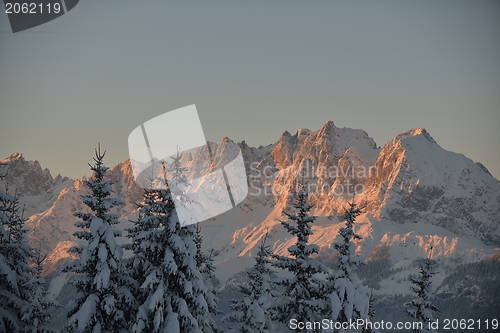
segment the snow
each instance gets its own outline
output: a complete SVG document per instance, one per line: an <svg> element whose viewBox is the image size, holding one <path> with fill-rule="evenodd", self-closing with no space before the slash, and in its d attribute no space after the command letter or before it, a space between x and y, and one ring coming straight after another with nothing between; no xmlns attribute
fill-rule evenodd
<svg viewBox="0 0 500 333"><path fill-rule="evenodd" d="M290 194L285 185L291 184L293 180L288 171L296 170L309 159L316 166L328 166L337 151L341 160L349 165L384 165L386 169L378 168L380 177L367 180L366 191L355 200L367 204L364 214L358 218L356 230L364 239L353 245L363 260L386 246L387 255L394 268L403 270L381 281L379 290L375 290L374 294L410 294L407 282L396 282L419 272L413 265L414 260L432 254L435 259L446 260L450 270L461 263L476 262L498 252L498 245L485 244L483 235L500 236L499 219L500 183L474 162L462 155L443 150L424 129L414 129L396 137L380 150L364 131L338 128L329 122L318 131L301 130L295 135L283 135L279 143L259 148L241 149L246 163L255 162L274 167L278 177L265 179L268 184L280 186L283 190L279 196L250 195L237 207L212 219L202 222L205 249L213 249L217 276L223 284L231 275L252 266L259 241L266 232L270 233L269 243L277 254L286 255L288 249L295 242L280 225L281 211L288 203L284 199ZM27 203L32 244L41 243L47 254L64 241L75 240L74 211L85 211L80 196L89 192L80 180L53 180L48 191L36 195L32 193L22 198ZM325 194L313 199L318 208L313 213L321 216L315 221L310 241L318 245L322 251L328 251L342 224L337 217L346 203L347 198ZM140 194L133 182L128 163L124 162L109 171L120 183L113 187L118 196L126 200L126 205L113 210L120 218L119 228L131 227L129 220L136 216L134 203L140 201ZM409 211L403 202L422 189L433 186L445 192L428 209ZM198 152L187 159L189 180L207 173L210 166L206 162L206 152ZM50 295L57 295L67 277L59 274L50 284ZM396 219L389 213L396 209L416 213L418 218L410 221L405 218ZM217 168L223 163L223 144L213 144ZM459 216L460 211L454 208L453 202L447 203L444 198L468 204L463 208L470 216ZM54 264L68 257L65 251L56 251L50 259ZM120 247L110 247L110 255L118 259L122 257ZM443 270L433 278L437 285L446 277L447 271ZM171 262L169 269L175 269L173 257L166 253L165 260ZM451 216L455 219L450 225L438 221ZM29 181L22 176L14 181L20 184ZM89 247L92 252L99 243L94 241ZM91 232L101 228L91 222ZM116 242L121 244L127 240L123 237ZM469 221L480 221L476 227ZM256 189L248 188L251 193Z"/></svg>
<svg viewBox="0 0 500 333"><path fill-rule="evenodd" d="M155 292L152 294L150 299L149 300L149 307L148 309L153 312L157 309L158 305L163 299L164 290L163 285L162 283L159 283L157 287Z"/></svg>
<svg viewBox="0 0 500 333"><path fill-rule="evenodd" d="M108 252L105 244L101 243L99 246L98 253L98 257L101 262L104 263L107 261L108 257Z"/></svg>
<svg viewBox="0 0 500 333"><path fill-rule="evenodd" d="M6 260L4 256L0 253L0 273L2 274L2 278L4 278L8 281L9 289L13 291L15 295L19 295L18 285L17 283L16 272L10 269L8 265L6 264Z"/></svg>
<svg viewBox="0 0 500 333"><path fill-rule="evenodd" d="M256 325L261 325L265 323L264 311L260 305L257 301L256 302L255 300L249 308L249 312L248 317L253 319L254 320Z"/></svg>
<svg viewBox="0 0 500 333"><path fill-rule="evenodd" d="M110 280L110 270L107 266L107 264L104 268L100 269L95 278L95 282L97 290L104 289L108 288Z"/></svg>
<svg viewBox="0 0 500 333"><path fill-rule="evenodd" d="M97 217L93 217L91 222L90 225L90 231L93 236L97 235L98 230L102 227L103 223L102 219Z"/></svg>
<svg viewBox="0 0 500 333"><path fill-rule="evenodd" d="M331 314L332 318L337 318L340 312L341 308L341 304L342 300L340 300L337 294L338 293L333 293L330 295L331 307ZM341 295L344 293L340 293Z"/></svg>
<svg viewBox="0 0 500 333"><path fill-rule="evenodd" d="M164 328L163 333L181 333L180 331L180 327L177 314L173 312L169 312L166 318L166 323Z"/></svg>
<svg viewBox="0 0 500 333"><path fill-rule="evenodd" d="M215 273L217 277L220 281L222 285L231 277L235 274L248 268L252 267L254 263L254 258L247 256L243 257L239 257L228 259L219 263L215 265L216 269Z"/></svg>
<svg viewBox="0 0 500 333"><path fill-rule="evenodd" d="M494 204L497 197L491 194L498 193L498 183L478 166L460 154L448 152L426 138L422 129L416 129L398 136L388 143L388 148L381 152L373 141L364 131L337 127L331 122L327 122L319 131L300 130L301 143L296 143L290 146L292 156L317 156L312 160L323 160L337 151L343 154L346 150L362 159L361 164L367 166L374 165L377 158L388 158L387 153L394 151L398 145L404 149L401 156L410 163L410 171L414 176L410 183L412 188L418 181L419 185L442 183L448 186L449 197L461 196L466 192L473 191L472 187L466 191L456 184L470 184L479 188L483 187L489 194L488 205ZM55 198L53 207L35 218L30 219L29 224L32 228L43 224L43 230L39 230L37 238L43 238L49 251L54 248L58 241L70 239L74 231L71 221L73 220L71 207L79 202L81 193L86 188L81 186L80 181L76 181ZM252 203L254 213L250 214L241 214L243 209L229 211L233 218L227 219L223 216L214 220L204 222L204 224L216 224L219 234L213 235L220 241L205 239L209 244L227 244L227 240L236 232L252 223L262 223L270 212L267 207L261 207ZM189 178L198 177L206 166L203 162L207 160L205 154L200 153L187 162ZM248 149L246 158L259 161L276 149L276 144L265 147ZM254 247L244 247L236 245L234 250L218 258L217 261L234 257L241 251L243 255ZM119 174L127 175L129 165L124 163L109 171ZM222 146L213 143L216 163L224 156ZM462 165L471 171L470 181L461 178ZM388 208L396 206L389 198L396 198L396 194L392 192L383 203ZM486 220L484 214L479 211L473 214L477 220ZM371 192L366 198L375 199L381 192ZM344 204L336 199L329 207L337 207ZM298 159L290 168L296 168L301 163ZM374 215L380 214L384 207L382 206L375 211ZM42 211L45 200L38 200ZM251 234L251 228L244 231L244 236ZM213 228L204 228L204 233L215 234L207 230ZM393 169L398 170L399 166L392 163ZM325 209L327 200L319 209ZM127 184L131 182L127 180L119 183ZM259 240L252 237L254 244ZM196 165L201 165L201 169L197 169ZM58 193L55 188L52 193ZM290 139L294 137L288 134ZM126 191L132 191L131 187ZM254 235L260 234L254 231Z"/></svg>
<svg viewBox="0 0 500 333"><path fill-rule="evenodd" d="M89 322L91 318L95 313L98 300L98 296L94 294L90 294L82 305L78 312L77 312L68 320L71 322L78 322L77 326L79 331L84 331L88 322Z"/></svg>
<svg viewBox="0 0 500 333"><path fill-rule="evenodd" d="M63 286L67 283L69 279L69 275L65 273L63 273L56 276L50 280L50 282L48 290L48 295L49 299L53 300L59 295L61 291Z"/></svg>
<svg viewBox="0 0 500 333"><path fill-rule="evenodd" d="M106 227L105 236L105 240L110 250L111 249L113 252L116 246L116 243L114 233L112 227L108 224Z"/></svg>

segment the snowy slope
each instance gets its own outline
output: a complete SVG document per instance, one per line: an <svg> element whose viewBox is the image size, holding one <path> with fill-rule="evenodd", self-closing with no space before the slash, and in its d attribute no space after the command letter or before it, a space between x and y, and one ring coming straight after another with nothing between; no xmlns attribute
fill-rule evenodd
<svg viewBox="0 0 500 333"><path fill-rule="evenodd" d="M440 147L424 129L415 129L396 136L381 149L363 130L337 127L329 120L317 132L302 128L293 135L285 131L276 143L265 147L249 147L245 142L235 143L227 137L219 143L210 142L210 150L205 148L182 156L182 162L188 169L188 178L193 179L221 167L241 149L247 170L249 185L249 195L238 207L201 224L205 247L214 249L215 261L221 269L218 273L222 279L229 278L230 273L252 264L251 256L255 255L258 242L268 231L275 251L283 255L292 241L280 224L281 210L288 207L297 178L310 184L311 194L310 199L316 206L315 214L321 216L313 226L315 233L312 240L320 245L324 254L328 254L341 224L338 217L352 196L348 189L363 189L354 198L364 210L357 227L365 240L359 244L360 255L374 261L382 252L388 258L401 275L410 274L413 260L428 254L432 245L433 256L453 263L478 261L498 251L500 207L500 182L491 176L485 168L462 155L447 151ZM64 261L66 241L74 241L74 211L86 211L80 197L87 191L80 180L73 181L60 177L48 178L37 162L26 162L14 154L9 159L11 170L22 170L9 173L11 184L18 184L33 202L28 223L32 245L37 246L41 243L44 251L51 252L49 265L55 271L58 262ZM130 164L127 160L109 170L107 177L118 182L114 185L115 195L126 203L116 211L123 222L134 218L135 203L141 200L142 191L134 182ZM130 224L121 223L122 229Z"/></svg>
<svg viewBox="0 0 500 333"><path fill-rule="evenodd" d="M0 161L0 164L8 164L0 172L7 173L6 177L0 181L0 185L3 191L7 186L12 194L16 192L21 194L20 201L24 208L24 216L28 217L34 214L46 211L58 197L61 190L70 185L73 181L58 174L54 179L48 169L42 169L38 161L26 161L22 155L23 154L15 153L10 156Z"/></svg>
<svg viewBox="0 0 500 333"><path fill-rule="evenodd" d="M377 173L371 173L367 179L365 192L357 200L378 218L384 218L400 223L426 223L440 226L461 236L476 237L489 244L500 245L500 183L481 165L475 163L463 155L447 151L439 146L425 129L418 128L399 135L385 145L375 164Z"/></svg>

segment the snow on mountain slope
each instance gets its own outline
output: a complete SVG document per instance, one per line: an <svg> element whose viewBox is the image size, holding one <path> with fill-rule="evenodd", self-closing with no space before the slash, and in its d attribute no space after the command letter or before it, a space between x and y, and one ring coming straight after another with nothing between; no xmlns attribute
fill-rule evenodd
<svg viewBox="0 0 500 333"><path fill-rule="evenodd" d="M24 216L28 217L34 214L42 212L48 209L52 203L56 200L62 190L73 182L71 179L57 175L54 179L48 169L42 169L38 161L26 161L22 155L23 154L15 153L7 158L0 161L0 164L7 164L1 170L2 173L7 173L6 177L0 181L0 185L3 191L7 186L12 193L20 193L20 202L24 209Z"/></svg>
<svg viewBox="0 0 500 333"><path fill-rule="evenodd" d="M370 173L366 181L366 191L356 200L377 217L401 223L422 223L438 225L461 236L477 237L489 244L500 245L500 182L490 175L484 167L477 164L463 155L447 151L439 146L425 129L417 128L399 135L385 145L375 164L375 172Z"/></svg>
<svg viewBox="0 0 500 333"><path fill-rule="evenodd" d="M57 250L58 243L70 240L77 241L73 234L77 229L73 224L78 220L74 215L75 212L88 212L88 207L82 203L82 195L87 195L89 192L88 188L84 185L83 180L77 180L62 190L56 200L53 201L49 209L37 214L30 216L26 224L30 230L29 237L31 245L36 248L41 248L43 254L51 253L54 249ZM122 199L125 203L115 211L122 220L126 221L137 209L136 203L141 201L143 190L135 185L129 161L127 160L110 169L107 173L106 178L114 180L116 182L113 186L114 196ZM48 260L60 260L60 258L49 256ZM129 227L128 223L124 223L121 228ZM64 252L58 250L59 255L64 255Z"/></svg>
<svg viewBox="0 0 500 333"><path fill-rule="evenodd" d="M248 146L245 142L235 143L227 138L191 153L184 153L181 160L187 169L188 178L193 179L223 166L241 149L245 162L250 192L246 199L237 207L219 216L201 223L205 249L214 249L215 263L226 270L251 264L252 260L234 259L254 256L259 239L268 231L275 251L283 255L292 241L279 223L282 209L289 209L297 179L308 182L310 190L310 201L316 205L315 214L320 215L313 227L315 233L312 240L320 245L325 256L332 251L330 247L342 223L338 220L347 202L354 197L366 213L359 218L358 231L365 239L359 245L360 254L372 261L383 253L395 267L406 268L397 274L408 274L413 259L428 255L432 245L433 256L447 260L473 262L499 251L493 246L498 244L500 209L500 182L491 176L484 167L469 160L465 156L447 151L440 147L424 129L414 129L397 136L380 149L365 131L337 127L329 120L318 132L300 128L294 136L285 131L275 144L256 148ZM80 197L87 191L81 180L73 181L57 177L51 182L37 162L15 162L21 158L12 155L9 159L12 170L23 170L11 173L11 182L39 200L32 210L33 214L27 223L32 245L37 247L41 242L44 252L53 251L50 256L54 268L64 257L64 241L74 241L74 211L87 211ZM135 184L130 162L126 160L108 171L107 177L115 181L115 195L125 202L116 212L124 222L135 217L136 203L141 200L142 190ZM128 222L119 224L122 230L128 226ZM57 190L59 186L62 190L54 194L48 195Z"/></svg>
<svg viewBox="0 0 500 333"><path fill-rule="evenodd" d="M406 283L409 274L414 274L418 271L414 261L419 259L431 256L446 264L440 265L441 274L439 280L443 279L459 264L474 262L485 259L500 251L493 246L485 245L479 240L459 236L438 226L422 224L398 224L391 221L375 219L371 214L363 214L357 219L355 230L364 239L356 244L359 255L369 261L388 260L395 271L394 278L387 278L381 282L381 287L376 293L391 294L400 293L404 294L410 292ZM287 255L287 248L294 244L295 240L287 233L278 220L282 216L276 211L272 211L262 223L248 225L234 232L231 244L222 248L215 247L215 261L218 267L223 267L230 270L233 274L237 272L233 266L240 268L249 268L254 264L253 260L242 260L242 258L252 259L257 250L257 246L264 234L269 233L268 240L276 254ZM319 216L313 226L314 235L310 236L310 242L320 245L322 258L334 258L336 254L332 246L333 242L339 240L338 230L345 225L336 218L332 219L325 216ZM218 276L223 282L232 275L222 271Z"/></svg>
<svg viewBox="0 0 500 333"><path fill-rule="evenodd" d="M273 194L277 203L284 207L288 201L290 191L295 187L297 178L307 182L311 190L319 194L311 198L318 208L325 208L328 204L324 199L335 193L332 197L343 196L348 190L343 181L353 175L359 175L370 168L376 160L379 150L375 142L362 130L346 128L337 128L332 121L327 121L320 130L313 132L307 129L300 129L293 137L286 131L281 137L271 152L276 167L274 179L267 177L267 181L272 183ZM354 177L358 183L363 183L366 177ZM354 186L356 182L350 182L349 186Z"/></svg>
<svg viewBox="0 0 500 333"><path fill-rule="evenodd" d="M85 206L82 201L81 195L87 192L81 180L76 180L74 183L61 191L58 197L52 204L50 208L43 212L31 216L25 224L30 229L29 238L31 245L35 248L40 249L42 254L47 254L54 250L60 242L74 240L73 234L76 230L74 223L78 220L72 215L78 211L86 211Z"/></svg>

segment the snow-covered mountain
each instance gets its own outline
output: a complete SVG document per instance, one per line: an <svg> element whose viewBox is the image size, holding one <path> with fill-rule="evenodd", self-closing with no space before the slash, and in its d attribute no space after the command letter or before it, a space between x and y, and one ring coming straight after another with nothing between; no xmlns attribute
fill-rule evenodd
<svg viewBox="0 0 500 333"><path fill-rule="evenodd" d="M500 182L494 178L482 164L474 162L463 155L447 151L439 146L425 129L417 128L398 135L386 144L380 153L375 164L375 172L370 173L366 182L366 189L360 200L374 216L380 219L387 219L399 223L425 223L440 226L460 236L477 237L487 244L500 245Z"/></svg>
<svg viewBox="0 0 500 333"><path fill-rule="evenodd" d="M245 142L235 143L228 138L192 153L185 153L182 158L189 179L204 175L224 165L240 148L244 157L249 186L249 195L238 207L201 224L204 236L204 247L214 249L219 277L223 280L251 264L259 241L267 231L277 253L286 254L286 249L293 241L280 225L281 211L288 208L297 180L307 182L310 190L310 201L316 205L315 214L320 216L313 227L315 233L311 240L322 247L321 257L327 258L334 254L331 245L341 225L340 217L347 202L354 199L365 211L358 219L357 230L365 239L357 245L360 255L370 260L388 260L401 279L415 271L413 260L430 255L447 263L441 271L441 281L459 263L475 262L499 252L500 238L500 182L489 174L485 167L460 154L447 151L439 146L425 130L419 128L400 134L380 148L363 130L337 127L329 120L317 132L301 128L293 135L285 131L276 143L263 147L249 147ZM71 180L60 177L52 178L47 170L43 171L38 162L25 161L20 154L14 154L2 162L9 163L9 175L6 180L11 190L17 188L28 206L30 237L33 247L41 244L45 252L51 252L48 266L56 269L71 241L75 241L74 211L86 211L80 197L87 191L81 180ZM130 164L127 160L110 169L106 176L116 181L114 194L126 203L116 211L121 219L122 230L135 218L136 204L141 200L142 190L135 184ZM380 281L381 292L399 292L388 279Z"/></svg>
<svg viewBox="0 0 500 333"><path fill-rule="evenodd" d="M8 165L2 169L2 173L8 173L2 183L2 189L8 188L11 194L17 193L21 195L20 202L24 207L24 216L28 217L34 214L46 211L58 197L60 192L65 188L69 186L73 181L60 175L53 178L49 170L42 168L38 161L26 161L21 154L15 153L7 158L0 161L0 164Z"/></svg>

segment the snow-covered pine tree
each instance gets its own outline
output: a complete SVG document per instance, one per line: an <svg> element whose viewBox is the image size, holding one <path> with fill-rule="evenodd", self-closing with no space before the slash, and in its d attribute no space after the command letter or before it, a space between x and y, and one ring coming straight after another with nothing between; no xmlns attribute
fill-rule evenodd
<svg viewBox="0 0 500 333"><path fill-rule="evenodd" d="M416 298L409 302L405 303L405 312L413 321L422 323L422 329L417 328L412 331L416 333L437 333L437 331L430 328L429 323L430 322L434 321L433 314L435 312L439 312L438 308L432 304L432 300L434 297L431 287L431 279L435 274L434 267L436 263L435 261L429 258L425 258L419 268L419 276L416 278L411 278L411 283L414 285L410 288L415 293Z"/></svg>
<svg viewBox="0 0 500 333"><path fill-rule="evenodd" d="M170 157L172 161L169 168L166 168L164 163L162 161L162 166L164 170L168 170L168 187L172 195L176 198L178 202L184 204L188 203L188 198L184 194L184 190L186 186L189 186L189 182L185 174L188 169L182 166L182 162L181 161L182 155L177 147L177 151L176 155ZM166 172L163 172L165 181L166 183L167 177Z"/></svg>
<svg viewBox="0 0 500 333"><path fill-rule="evenodd" d="M5 332L9 331L16 332L19 328L16 308L20 309L22 302L19 298L19 294L17 291L17 280L16 275L9 260L3 255L8 255L8 249L10 246L9 228L8 227L10 221L11 211L11 206L16 199L7 193L0 191L0 332ZM4 174L0 174L0 180L7 176Z"/></svg>
<svg viewBox="0 0 500 333"><path fill-rule="evenodd" d="M231 306L232 312L224 318L224 321L232 322L236 324L236 332L251 333L273 333L273 328L270 310L277 295L273 291L271 279L273 273L270 267L271 262L270 258L272 254L270 247L265 245L267 237L267 233L259 246L259 250L255 259L255 265L250 269L246 271L249 281L249 286L241 285L240 290L244 296L243 299L231 300Z"/></svg>
<svg viewBox="0 0 500 333"><path fill-rule="evenodd" d="M50 333L55 332L49 325L51 318L50 313L55 307L60 306L58 303L53 301L48 298L48 282L41 275L43 268L43 262L46 257L41 254L40 248L35 254L34 258L35 270L30 282L31 290L29 305L23 314L24 332L29 333L39 333L37 332Z"/></svg>
<svg viewBox="0 0 500 333"><path fill-rule="evenodd" d="M197 250L195 258L196 262L196 266L201 273L203 278L204 283L207 289L206 294L206 299L210 316L212 317L209 318L210 326L214 328L216 327L214 319L214 316L220 314L221 312L218 307L217 302L218 304L217 290L215 286L215 282L218 282L214 274L215 268L213 265L213 260L212 256L213 250L210 250L209 253L204 253L202 250L202 238L201 229L198 222L195 226L195 235L194 242L196 246Z"/></svg>
<svg viewBox="0 0 500 333"><path fill-rule="evenodd" d="M0 192L0 332L20 332L25 325L22 320L23 312L29 309L30 305L29 301L32 290L29 284L33 270L29 265L32 254L32 248L26 243L25 234L28 230L24 228L25 219L19 209L19 195L10 195L7 188L5 192Z"/></svg>
<svg viewBox="0 0 500 333"><path fill-rule="evenodd" d="M213 261L210 254L209 256L201 251L202 240L201 231L198 223L195 225L186 225L181 228L181 236L185 241L187 247L192 254L193 245L196 250L194 257L195 267L191 268L187 265L188 270L192 272L193 296L188 304L192 314L194 315L198 323L199 328L204 332L218 332L213 316L220 313L217 304L218 300L215 289L212 283L215 279ZM175 156L171 156L172 162L170 170L171 176L168 185L181 204L193 204L188 197L184 195L182 189L189 185L189 181L186 176L187 168L182 166L181 160L182 156L178 148ZM201 274L201 278L197 278L198 274Z"/></svg>
<svg viewBox="0 0 500 333"><path fill-rule="evenodd" d="M209 261L209 267L205 266L205 270L200 271L196 265L196 261L197 247L195 242L196 234L195 226L193 224L184 226L180 230L180 236L185 244L187 253L191 259L188 263L185 259L182 268L186 281L185 283L192 286L192 295L188 294L186 300L188 308L195 317L202 332L211 333L218 332L214 321L211 315L211 307L214 314L218 313L218 309L216 303L217 299L205 282L203 271L207 277L213 277L213 267ZM208 273L210 269L212 272Z"/></svg>
<svg viewBox="0 0 500 333"><path fill-rule="evenodd" d="M175 319L176 323L171 324L177 326L169 328L174 332L180 329L176 313L174 317L172 303L172 297L168 291L173 286L171 281L178 270L174 257L174 253L170 247L176 231L175 223L171 222L174 205L167 190L145 189L142 203L140 205L139 215L132 228L127 229L128 236L132 241L129 247L133 252L133 256L129 259L131 276L136 279L138 288L134 290L134 296L138 303L137 311L131 316L132 332L164 332L168 324L167 320ZM176 246L183 247L179 239Z"/></svg>
<svg viewBox="0 0 500 333"><path fill-rule="evenodd" d="M151 249L147 248L140 248L147 245L145 238L152 227L151 216L160 213L154 211L156 207L155 203L156 199L156 191L150 188L144 189L142 202L137 204L138 208L138 219L135 221L129 221L135 224L132 228L126 229L127 233L126 237L131 239L131 243L126 244L123 246L125 250L129 250L133 253L131 257L123 259L122 264L127 277L128 285L131 296L130 307L124 314L129 327L133 327L138 319L138 307L145 302L148 295L140 289L146 278L146 273L149 268L150 253Z"/></svg>
<svg viewBox="0 0 500 333"><path fill-rule="evenodd" d="M186 183L189 181L188 180L185 174L188 170L187 168L182 166L181 157L182 159L182 154L180 154L179 147L175 156L171 156L172 161L171 166L169 170L171 173L170 179L176 181L174 182L182 183Z"/></svg>
<svg viewBox="0 0 500 333"><path fill-rule="evenodd" d="M355 249L354 240L361 240L362 238L354 232L354 223L356 218L361 212L353 201L346 210L344 215L345 221L345 226L339 230L341 241L333 244L334 248L339 252L339 256L338 269L331 272L327 279L330 296L331 306L329 318L335 322L346 322L355 321L359 319L370 321L370 299L367 288L363 285L357 274L357 267L364 263L355 253ZM346 332L342 329L337 332Z"/></svg>
<svg viewBox="0 0 500 333"><path fill-rule="evenodd" d="M374 317L375 319L376 313L376 311L374 307L374 302L373 289L370 291L369 302L368 316L372 321ZM368 333L379 333L379 331L375 329L371 328L366 328L362 331Z"/></svg>
<svg viewBox="0 0 500 333"><path fill-rule="evenodd" d="M144 200L140 207L139 217L134 226L128 230L128 235L132 240L131 248L133 253L131 269L132 275L136 276L139 288L135 292L139 305L132 324L132 332L158 332L167 333L214 332L215 328L210 320L207 294L208 290L204 283L202 274L196 266L197 247L195 243L196 231L193 225L182 227L176 214L169 187L165 188L145 190Z"/></svg>
<svg viewBox="0 0 500 333"><path fill-rule="evenodd" d="M120 267L123 251L120 245L116 243L115 237L120 236L119 231L114 231L113 226L119 223L117 215L109 212L113 207L122 204L121 200L111 197L113 181L103 179L108 168L103 163L105 152L101 154L100 147L95 152L94 165L89 165L94 175L84 183L91 189L91 195L83 195L83 202L91 209L89 213L78 212L73 214L83 220L75 223L75 227L83 229L73 234L87 244L76 246L69 250L80 255L80 259L72 264L67 266L64 271L77 274L74 284L78 292L78 296L74 307L68 314L69 319L68 326L69 331L108 332L119 332L127 330L126 322L122 308L130 306L126 303L127 294L122 287L122 279Z"/></svg>
<svg viewBox="0 0 500 333"><path fill-rule="evenodd" d="M295 319L300 322L315 321L321 321L325 316L328 305L328 295L324 292L320 274L327 274L327 268L317 260L311 257L319 252L318 245L309 243L309 238L313 233L310 225L315 221L316 217L308 215L313 206L307 203L308 196L306 184L299 184L299 189L293 206L298 213L289 213L284 210L283 214L289 220L280 222L290 234L297 238L296 243L288 248L290 256L272 255L273 261L272 266L288 271L294 276L277 281L279 285L283 286L285 290L283 297L279 299L273 308L274 318L288 326L290 320ZM306 329L302 332L315 332L320 330Z"/></svg>

